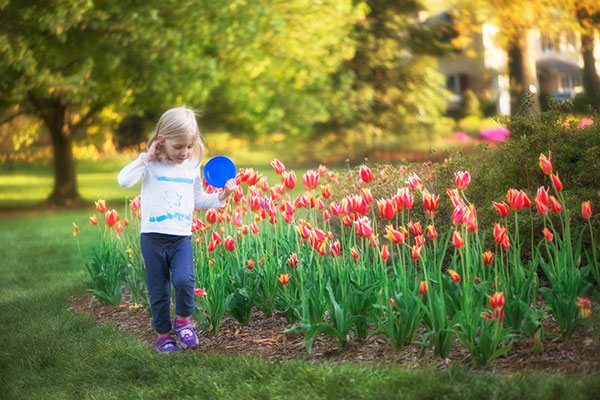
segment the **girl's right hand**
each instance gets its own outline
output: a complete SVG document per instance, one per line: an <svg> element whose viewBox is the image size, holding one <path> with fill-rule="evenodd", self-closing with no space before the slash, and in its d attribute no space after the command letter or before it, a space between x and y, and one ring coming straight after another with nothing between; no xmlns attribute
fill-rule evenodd
<svg viewBox="0 0 600 400"><path fill-rule="evenodd" d="M163 139L156 139L151 145L147 152L142 157L142 159L146 162L148 162L158 158L159 148L159 147L162 143Z"/></svg>

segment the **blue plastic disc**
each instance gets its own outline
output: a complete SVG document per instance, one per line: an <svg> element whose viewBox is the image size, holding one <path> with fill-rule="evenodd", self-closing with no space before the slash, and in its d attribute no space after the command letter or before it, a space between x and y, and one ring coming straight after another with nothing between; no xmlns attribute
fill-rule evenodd
<svg viewBox="0 0 600 400"><path fill-rule="evenodd" d="M210 185L216 188L221 188L225 186L226 182L230 179L235 178L237 171L234 163L229 158L221 156L217 156L208 161L204 168L204 177Z"/></svg>

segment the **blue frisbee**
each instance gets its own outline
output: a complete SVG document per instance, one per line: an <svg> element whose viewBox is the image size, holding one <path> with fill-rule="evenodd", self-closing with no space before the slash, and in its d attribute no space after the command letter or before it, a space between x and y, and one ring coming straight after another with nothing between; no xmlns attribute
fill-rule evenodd
<svg viewBox="0 0 600 400"><path fill-rule="evenodd" d="M230 179L235 178L237 170L234 163L229 158L221 156L217 156L208 161L204 168L204 176L207 182L212 186L216 188L221 188L225 186L226 182Z"/></svg>

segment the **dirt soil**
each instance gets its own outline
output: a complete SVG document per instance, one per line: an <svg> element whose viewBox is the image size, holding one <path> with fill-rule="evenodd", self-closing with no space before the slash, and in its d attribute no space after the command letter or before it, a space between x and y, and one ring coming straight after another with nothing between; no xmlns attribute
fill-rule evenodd
<svg viewBox="0 0 600 400"><path fill-rule="evenodd" d="M386 336L377 335L367 340L352 339L346 348L338 348L334 340L324 335L318 336L313 345L312 355L306 352L302 335L282 334L289 326L282 314L276 314L269 319L256 309L251 316L250 326L243 326L229 315L224 316L218 335L199 334L200 351L210 351L221 354L253 355L277 362L292 359L298 359L314 361L325 360L332 362L348 362L418 367L433 366L441 370L455 364L472 365L468 352L456 341L448 359L442 360L433 358L431 350L426 349L420 357L422 346L415 344L407 345L402 351L395 352ZM578 327L569 341L563 342L557 338L558 330L551 315L546 315L543 320L545 335L542 355L532 355L532 339L518 339L513 342L513 347L506 356L497 359L482 370L510 374L525 370L553 374L580 375L598 374L600 370L600 341L589 327ZM67 306L73 312L87 315L99 323L110 323L118 332L125 332L143 341L153 348L156 336L152 328L149 311L125 305L118 307L102 305L87 293L69 298Z"/></svg>

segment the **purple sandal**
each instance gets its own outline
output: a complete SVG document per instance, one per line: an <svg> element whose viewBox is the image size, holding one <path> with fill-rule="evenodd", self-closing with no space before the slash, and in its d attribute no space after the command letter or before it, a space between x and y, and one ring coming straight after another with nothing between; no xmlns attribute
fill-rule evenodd
<svg viewBox="0 0 600 400"><path fill-rule="evenodd" d="M180 351L175 340L171 337L166 337L164 338L159 338L157 339L156 348L157 353L177 353Z"/></svg>
<svg viewBox="0 0 600 400"><path fill-rule="evenodd" d="M180 345L183 350L191 349L195 349L199 346L199 341L192 327L190 320L184 323L180 323L175 318L174 325L174 329L178 336Z"/></svg>

